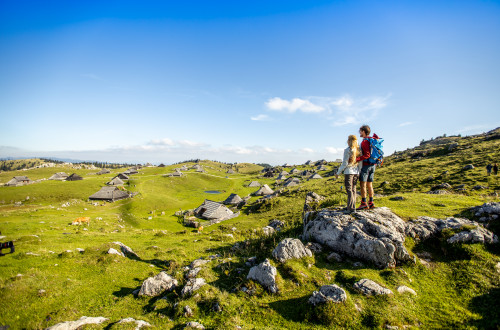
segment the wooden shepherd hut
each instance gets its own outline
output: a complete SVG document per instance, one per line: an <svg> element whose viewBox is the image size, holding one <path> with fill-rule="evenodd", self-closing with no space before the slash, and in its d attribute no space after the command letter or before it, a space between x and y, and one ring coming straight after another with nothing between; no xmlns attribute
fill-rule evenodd
<svg viewBox="0 0 500 330"><path fill-rule="evenodd" d="M107 201L112 202L123 199L130 197L129 196L128 192L122 191L115 186L110 186L108 187L103 187L97 192L89 197L90 200L103 200Z"/></svg>

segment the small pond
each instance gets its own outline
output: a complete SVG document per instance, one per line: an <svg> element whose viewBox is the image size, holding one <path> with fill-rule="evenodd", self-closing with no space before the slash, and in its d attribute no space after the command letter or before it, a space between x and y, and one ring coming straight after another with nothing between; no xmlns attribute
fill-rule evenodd
<svg viewBox="0 0 500 330"><path fill-rule="evenodd" d="M207 190L209 191L204 191L205 193L212 194L218 194L222 193L221 191L213 190Z"/></svg>

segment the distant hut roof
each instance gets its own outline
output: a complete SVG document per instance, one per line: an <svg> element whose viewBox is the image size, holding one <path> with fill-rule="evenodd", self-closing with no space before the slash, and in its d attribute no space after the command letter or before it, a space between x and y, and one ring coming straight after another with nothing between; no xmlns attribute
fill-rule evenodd
<svg viewBox="0 0 500 330"><path fill-rule="evenodd" d="M283 171L279 174L284 175L289 175L289 174L287 171Z"/></svg>
<svg viewBox="0 0 500 330"><path fill-rule="evenodd" d="M131 168L127 170L124 173L128 175L137 174L138 174L138 172L135 168Z"/></svg>
<svg viewBox="0 0 500 330"><path fill-rule="evenodd" d="M72 174L66 178L66 181L72 181L83 180L83 177L82 177L75 173Z"/></svg>
<svg viewBox="0 0 500 330"><path fill-rule="evenodd" d="M285 167L290 167L293 165L291 165L287 163L286 163L282 166Z"/></svg>
<svg viewBox="0 0 500 330"><path fill-rule="evenodd" d="M274 175L275 174L271 171L266 171L264 175L262 176L265 177L273 177Z"/></svg>
<svg viewBox="0 0 500 330"><path fill-rule="evenodd" d="M299 175L304 176L309 176L313 174L313 172L305 170L300 173L299 174Z"/></svg>
<svg viewBox="0 0 500 330"><path fill-rule="evenodd" d="M159 165L157 166L161 168L162 168L167 166L162 163Z"/></svg>
<svg viewBox="0 0 500 330"><path fill-rule="evenodd" d="M259 187L262 185L257 181L253 181L247 186L250 187Z"/></svg>
<svg viewBox="0 0 500 330"><path fill-rule="evenodd" d="M204 173L207 171L205 169L200 166L197 170L196 168L196 172L200 172Z"/></svg>
<svg viewBox="0 0 500 330"><path fill-rule="evenodd" d="M124 183L125 182L120 179L121 178L116 177L114 178L106 184L111 185L123 185Z"/></svg>
<svg viewBox="0 0 500 330"><path fill-rule="evenodd" d="M322 160L318 160L314 165L326 165L327 163L328 162L324 159L320 159Z"/></svg>
<svg viewBox="0 0 500 330"><path fill-rule="evenodd" d="M232 169L230 169L225 173L229 174L233 174L236 172Z"/></svg>
<svg viewBox="0 0 500 330"><path fill-rule="evenodd" d="M298 174L300 172L297 168L293 168L295 169L292 169L290 173L293 174Z"/></svg>
<svg viewBox="0 0 500 330"><path fill-rule="evenodd" d="M273 194L275 192L266 184L265 184L254 194L258 196Z"/></svg>
<svg viewBox="0 0 500 330"><path fill-rule="evenodd" d="M122 180L129 180L129 176L123 173L119 173L116 177Z"/></svg>
<svg viewBox="0 0 500 330"><path fill-rule="evenodd" d="M173 177L180 177L184 175L182 172L176 172L178 171L170 173L166 176Z"/></svg>
<svg viewBox="0 0 500 330"><path fill-rule="evenodd" d="M324 165L320 165L316 167L318 168L317 169L318 171L322 171L327 170L326 166Z"/></svg>
<svg viewBox="0 0 500 330"><path fill-rule="evenodd" d="M14 177L4 185L9 186L16 186L21 185L28 184L32 182L28 177L24 176L14 176Z"/></svg>
<svg viewBox="0 0 500 330"><path fill-rule="evenodd" d="M184 165L179 169L182 171L188 171L188 167L185 165Z"/></svg>
<svg viewBox="0 0 500 330"><path fill-rule="evenodd" d="M322 177L318 174L316 173L312 175L309 177L309 180L314 179L322 179Z"/></svg>
<svg viewBox="0 0 500 330"><path fill-rule="evenodd" d="M299 182L292 180L285 182L284 187L291 187L296 186L300 183Z"/></svg>
<svg viewBox="0 0 500 330"><path fill-rule="evenodd" d="M232 193L223 203L225 204L236 205L243 201L241 197L236 194Z"/></svg>
<svg viewBox="0 0 500 330"><path fill-rule="evenodd" d="M32 181L26 176L14 176L14 180L15 179L18 181Z"/></svg>
<svg viewBox="0 0 500 330"><path fill-rule="evenodd" d="M311 162L313 161L309 160L305 162L305 165L310 165L313 163Z"/></svg>
<svg viewBox="0 0 500 330"><path fill-rule="evenodd" d="M97 175L101 175L110 173L110 170L106 169L100 169L102 170L96 173Z"/></svg>
<svg viewBox="0 0 500 330"><path fill-rule="evenodd" d="M285 180L287 178L286 175L282 174L280 174L277 178L277 180Z"/></svg>
<svg viewBox="0 0 500 330"><path fill-rule="evenodd" d="M232 211L222 204L212 201L206 199L199 207L194 210L195 215L202 218L210 220L219 220L221 221L229 218L233 215Z"/></svg>
<svg viewBox="0 0 500 330"><path fill-rule="evenodd" d="M69 175L64 172L60 172L56 173L49 178L49 180L65 180L68 176Z"/></svg>
<svg viewBox="0 0 500 330"><path fill-rule="evenodd" d="M109 187L103 187L97 192L89 197L90 200L104 200L112 202L119 200L124 199L129 197L129 193L122 191L116 187L112 186Z"/></svg>

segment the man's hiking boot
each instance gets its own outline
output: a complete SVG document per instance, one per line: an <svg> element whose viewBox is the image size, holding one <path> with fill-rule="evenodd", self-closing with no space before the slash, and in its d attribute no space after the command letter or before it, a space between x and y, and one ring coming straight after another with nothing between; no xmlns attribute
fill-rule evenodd
<svg viewBox="0 0 500 330"><path fill-rule="evenodd" d="M361 210L368 209L369 207L366 202L361 202L360 206L357 208L355 209L357 210Z"/></svg>
<svg viewBox="0 0 500 330"><path fill-rule="evenodd" d="M368 208L371 209L375 208L374 203L373 202L369 202L368 204Z"/></svg>

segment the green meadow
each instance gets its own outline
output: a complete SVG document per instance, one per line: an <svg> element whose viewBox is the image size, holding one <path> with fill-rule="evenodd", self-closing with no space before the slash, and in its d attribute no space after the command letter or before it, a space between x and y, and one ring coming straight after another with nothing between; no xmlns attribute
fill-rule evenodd
<svg viewBox="0 0 500 330"><path fill-rule="evenodd" d="M383 328L387 327L492 329L500 326L500 283L500 247L477 244L449 245L443 236L420 243L407 238L406 246L412 253L429 252L433 258L428 264L410 263L391 269L378 269L368 264L356 268L351 259L338 264L327 261L328 250L311 257L282 263L271 260L278 270L279 294L270 294L257 283L246 279L249 269L244 262L255 255L259 263L270 257L272 251L282 238L297 237L302 233L302 213L306 192L313 191L327 198L318 207L329 208L344 206L346 202L342 177L337 180L330 174L338 164L328 163L326 171L318 172L324 179L305 181L295 187L283 190L280 196L261 203L253 195L238 217L197 230L183 225L176 212L196 208L206 199L222 201L234 192L243 198L259 189L246 187L253 179L277 189L275 178L262 178L262 167L252 164L237 164L234 175L225 173L231 166L217 162L200 161L207 173L198 173L191 169L181 177L164 176L182 165L193 166L192 162L164 167L144 167L125 184L125 189L137 193L134 197L112 203L89 201L88 197L125 168L111 170L110 174L96 175L97 170L74 170L68 167L44 168L0 172L0 183L7 183L13 176L25 175L34 180L46 178L57 172L78 173L84 180L71 182L45 180L21 187L0 186L0 229L5 241L14 241L16 252L0 257L0 325L9 325L11 329L42 329L64 321L75 320L83 316L102 316L110 319L105 324L85 328L120 328L115 322L127 317L146 321L158 328L182 329L188 321L197 321L210 329L280 329ZM421 146L387 157L384 166L376 170L376 206L387 206L406 221L423 215L438 218L470 215L468 208L499 200L500 182L499 176L486 176L486 163L500 161L500 140L487 140L480 136L450 139L459 146L449 152L447 144ZM132 293L149 277L164 270L179 281L179 288L158 297L137 297ZM191 297L182 298L180 292L185 281L183 268L196 259L218 256L204 267L198 277L204 277L207 283ZM322 285L336 283L349 294L344 304L329 303L315 308L306 303L312 293ZM353 290L353 284L361 278L369 278L392 290L395 295L371 297L364 296ZM119 248L112 242L121 242L133 249L140 258L136 260L106 253L110 247ZM264 236L261 229L274 219L285 221L284 229L271 236ZM427 194L433 187L445 182L454 187L441 195ZM416 296L397 293L396 288L405 284L417 292ZM72 225L72 220L83 216L92 218L89 225ZM188 305L194 311L192 316L185 315L183 309ZM463 170L466 164L473 164L475 169ZM223 310L214 312L216 302ZM300 164L299 170L312 168ZM220 191L216 195L205 191ZM239 249L232 248L239 241Z"/></svg>

